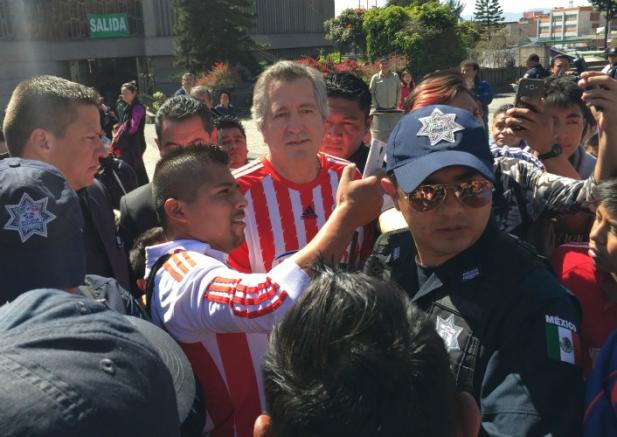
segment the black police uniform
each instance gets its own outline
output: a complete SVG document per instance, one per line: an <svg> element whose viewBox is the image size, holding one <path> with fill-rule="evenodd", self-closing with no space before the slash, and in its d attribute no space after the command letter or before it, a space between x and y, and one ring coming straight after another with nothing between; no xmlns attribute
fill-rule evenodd
<svg viewBox="0 0 617 437"><path fill-rule="evenodd" d="M523 77L526 78L538 79L542 79L547 77L550 76L550 72L541 65L539 64L535 66L526 71L526 72Z"/></svg>
<svg viewBox="0 0 617 437"><path fill-rule="evenodd" d="M365 266L365 273L397 282L410 296L413 302L432 318L449 351L458 388L470 392L479 403L482 417L481 435L501 435L526 436L547 435L560 436L581 435L583 384L580 369L568 363L548 358L547 328L556 323L574 329L580 334L580 312L572 297L559 284L542 259L534 254L529 246L514 237L499 231L491 221L479 240L474 245L440 266L433 269L417 266L415 246L408 228L381 235ZM571 348L566 339L563 348Z"/></svg>

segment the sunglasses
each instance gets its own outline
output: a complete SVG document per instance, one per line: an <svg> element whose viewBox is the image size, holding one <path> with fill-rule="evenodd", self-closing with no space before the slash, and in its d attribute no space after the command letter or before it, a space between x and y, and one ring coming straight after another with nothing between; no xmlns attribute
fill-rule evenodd
<svg viewBox="0 0 617 437"><path fill-rule="evenodd" d="M485 179L475 179L454 184L438 184L422 185L412 192L404 194L404 196L413 208L420 212L425 212L436 208L444 201L449 190L452 190L457 198L466 206L473 208L478 208L484 206L491 201L492 196L493 186L491 182Z"/></svg>

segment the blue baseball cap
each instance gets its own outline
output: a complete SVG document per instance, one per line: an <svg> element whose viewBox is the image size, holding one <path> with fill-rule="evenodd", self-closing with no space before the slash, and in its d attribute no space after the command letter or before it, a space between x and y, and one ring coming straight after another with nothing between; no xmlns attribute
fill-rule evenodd
<svg viewBox="0 0 617 437"><path fill-rule="evenodd" d="M76 287L83 283L86 272L86 256L83 232L83 219L79 199L60 171L46 162L14 158L8 158L0 161L0 250L0 264L2 271L2 288L0 292L0 305L13 299L23 292L36 288L49 287L64 289Z"/></svg>
<svg viewBox="0 0 617 437"><path fill-rule="evenodd" d="M461 108L443 105L431 105L409 113L400 120L393 130L389 138L386 150L387 160L386 171L394 174L398 185L403 192L409 193L415 190L430 175L443 168L453 166L465 166L476 170L487 179L494 183L493 164L493 156L490 150L486 130L473 114Z"/></svg>
<svg viewBox="0 0 617 437"><path fill-rule="evenodd" d="M0 308L0 418L1 436L24 436L101 437L108 436L163 437L180 436L180 421L189 410L195 394L195 380L188 360L176 342L164 331L147 321L119 314L93 299L59 290L39 289L26 292Z"/></svg>

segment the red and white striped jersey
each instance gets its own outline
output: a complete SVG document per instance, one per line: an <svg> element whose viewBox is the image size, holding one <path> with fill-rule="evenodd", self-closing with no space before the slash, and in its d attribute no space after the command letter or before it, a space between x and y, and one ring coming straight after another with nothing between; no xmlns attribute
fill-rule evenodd
<svg viewBox="0 0 617 437"><path fill-rule="evenodd" d="M265 410L265 404L260 366L268 344L268 336L273 327L300 296L309 283L309 277L292 261L283 262L267 274L246 274L230 269L226 264L226 254L211 248L208 244L192 240L178 240L146 248L147 263L146 276L158 258L167 253L173 254L156 274L151 310L153 323L163 327L178 342L185 352L202 387L206 402L207 416L205 432L209 432L211 437L251 437L255 418Z"/></svg>
<svg viewBox="0 0 617 437"><path fill-rule="evenodd" d="M247 272L266 272L303 247L312 239L333 211L336 203L336 193L340 177L345 166L350 165L348 161L325 154L319 153L320 172L313 182L302 184L293 183L279 175L268 160L264 158L250 163L232 172L248 202L246 210L245 242L239 247L230 252L229 264L240 271ZM354 255L356 263L363 244L367 244L366 227L358 229ZM349 250L343 261L347 263ZM361 177L358 170L357 178ZM367 250L361 251L368 254Z"/></svg>

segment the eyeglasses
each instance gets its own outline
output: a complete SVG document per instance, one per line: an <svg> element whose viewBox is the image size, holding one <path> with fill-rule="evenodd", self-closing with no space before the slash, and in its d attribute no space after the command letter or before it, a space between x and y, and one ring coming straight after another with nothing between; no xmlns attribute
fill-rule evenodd
<svg viewBox="0 0 617 437"><path fill-rule="evenodd" d="M493 186L491 182L485 179L476 179L455 184L438 184L422 185L412 192L404 194L404 196L415 210L422 212L429 211L439 206L445 199L448 191L452 190L457 198L465 205L472 208L478 208L484 206L491 201L491 195L493 190Z"/></svg>

